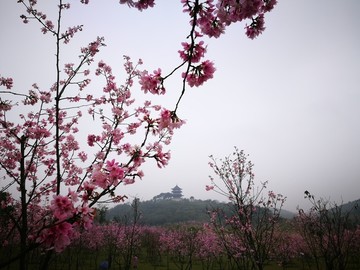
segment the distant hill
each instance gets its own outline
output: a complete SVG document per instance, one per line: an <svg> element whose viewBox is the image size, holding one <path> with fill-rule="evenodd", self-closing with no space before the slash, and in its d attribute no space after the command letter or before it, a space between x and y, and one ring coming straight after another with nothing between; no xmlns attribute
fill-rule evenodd
<svg viewBox="0 0 360 270"><path fill-rule="evenodd" d="M345 212L352 211L353 214L357 216L360 216L360 199L354 201L352 201L341 205L343 211Z"/></svg>
<svg viewBox="0 0 360 270"><path fill-rule="evenodd" d="M215 201L209 200L204 201L198 200L191 201L186 199L180 200L153 200L140 202L139 206L139 210L141 214L141 222L148 225L162 225L194 221L199 222L207 222L209 218L207 211L218 207L225 208L226 204ZM130 204L121 204L107 211L106 218L108 220L118 219L120 220L127 216L130 217L132 212L132 208Z"/></svg>
<svg viewBox="0 0 360 270"><path fill-rule="evenodd" d="M287 219L291 219L295 217L297 213L292 212L284 209L282 209L281 212L281 214L280 214L282 218Z"/></svg>
<svg viewBox="0 0 360 270"><path fill-rule="evenodd" d="M224 209L225 212L229 211L229 205L226 203L213 200L197 200L181 199L177 200L171 199L157 199L159 198L147 201L140 201L139 206L139 211L141 214L141 223L154 226L159 225L165 225L178 223L195 222L205 223L209 221L208 210L217 209L217 208ZM106 211L106 220L108 221L115 220L122 221L127 218L130 219L134 213L130 204L120 204ZM341 210L343 214L351 210L351 218L357 225L360 221L360 199L353 201L341 205ZM297 213L292 212L282 209L281 212L281 217L285 219L291 219L296 216Z"/></svg>
<svg viewBox="0 0 360 270"><path fill-rule="evenodd" d="M355 224L359 225L360 223L360 199L353 201L341 205L341 213L345 214L346 213L350 212L350 213L349 217L353 224Z"/></svg>
<svg viewBox="0 0 360 270"><path fill-rule="evenodd" d="M163 225L188 222L208 222L209 220L208 210L219 208L229 212L228 204L212 200L193 200L183 199L181 200L156 200L144 201L139 203L139 210L141 214L141 223L148 225ZM127 217L130 218L133 212L130 204L120 204L108 210L106 214L106 218L108 221L113 220L123 220ZM296 215L290 211L282 210L282 218L292 218Z"/></svg>

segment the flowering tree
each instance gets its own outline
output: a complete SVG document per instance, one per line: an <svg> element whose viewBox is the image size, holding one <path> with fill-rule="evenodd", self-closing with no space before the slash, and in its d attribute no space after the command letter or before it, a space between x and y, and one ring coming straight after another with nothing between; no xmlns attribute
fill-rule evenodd
<svg viewBox="0 0 360 270"><path fill-rule="evenodd" d="M181 0L184 10L190 17L189 34L179 51L180 63L165 75L159 67L153 73L140 69L142 61L133 62L128 56L124 56L125 81L121 84L116 79L110 66L104 61L98 59L100 50L105 46L105 39L100 36L80 49L78 59L65 59L64 46L70 46L72 38L84 29L84 25L64 26L63 16L72 5L60 0L55 5L57 11L53 18L41 11L42 7L36 0L17 0L26 12L20 16L25 24L32 22L39 24L42 33L53 38L55 57L54 83L45 90L35 83L27 93L15 88L20 75L8 77L3 69L0 74L0 171L2 176L1 185L1 221L7 224L2 229L0 239L12 239L11 243L4 241L0 248L4 249L6 245L20 245L19 252L13 252L0 261L1 268L19 259L20 269L25 269L28 252L39 247L46 248L49 259L53 251L60 252L80 235L82 230L90 228L94 215L93 208L97 202L120 202L126 197L115 192L120 185L133 183L144 176L142 165L148 160L154 160L160 169L168 164L170 154L166 147L171 141L174 131L185 123L178 116L179 104L188 86L199 86L213 77L215 70L213 62L204 58L207 47L202 39L204 35L217 38L222 35L228 25L245 20L251 20L246 26L247 37L254 38L264 30L264 15L274 7L277 0L219 1L215 4L213 0ZM148 100L141 104L135 102L132 89L137 85L145 94L166 95L165 81L177 72L181 72L182 87L172 109L167 109ZM154 0L121 0L120 3L142 10L155 6ZM91 88L93 81L103 81L102 93ZM88 125L88 134L83 134L84 125ZM88 4L89 0L80 0L84 4ZM44 268L48 265L45 259Z"/></svg>
<svg viewBox="0 0 360 270"><path fill-rule="evenodd" d="M360 225L358 225L356 230L354 234L354 238L352 244L352 250L349 252L351 253L350 255L353 259L353 263L355 266L355 268L360 268Z"/></svg>
<svg viewBox="0 0 360 270"><path fill-rule="evenodd" d="M118 236L114 238L119 244L117 246L117 250L114 251L114 258L116 259L113 261L119 265L121 269L127 270L131 269L134 258L137 258L137 252L141 244L142 227L140 223L141 219L141 213L139 209L139 199L135 198L132 203L132 211L129 215L124 217L124 224L114 224L114 226L118 226L121 230L121 237ZM120 259L116 260L117 256Z"/></svg>
<svg viewBox="0 0 360 270"><path fill-rule="evenodd" d="M269 258L271 248L274 243L274 235L275 229L280 217L280 212L285 201L285 197L280 194L276 194L272 191L268 191L266 195L263 194L266 189L266 182L261 184L259 188L255 186L253 169L253 165L244 152L235 148L233 154L223 160L218 161L212 156L210 164L217 178L210 177L212 185L205 188L208 190L213 190L227 197L230 201L231 215L227 214L223 211L216 209L211 213L211 223L214 229L218 234L221 241L229 257L232 258L237 268L254 269L262 270L266 262Z"/></svg>
<svg viewBox="0 0 360 270"><path fill-rule="evenodd" d="M155 270L158 265L160 265L162 260L161 253L162 244L160 240L160 237L163 232L164 228L160 227L144 227L142 231L141 246L143 250L143 254L144 254L147 261L152 265Z"/></svg>
<svg viewBox="0 0 360 270"><path fill-rule="evenodd" d="M195 255L201 262L203 269L214 269L216 265L221 269L226 269L222 264L222 260L224 256L224 251L216 233L212 229L208 224L204 224L204 225L197 235L196 238L197 247Z"/></svg>
<svg viewBox="0 0 360 270"><path fill-rule="evenodd" d="M306 250L303 239L299 233L293 230L294 227L292 223L285 226L291 226L289 231L284 228L281 228L275 232L274 239L275 239L274 244L271 249L271 259L277 262L278 265L282 267L282 269L286 269L288 267L292 267L292 264L297 260L303 259Z"/></svg>
<svg viewBox="0 0 360 270"><path fill-rule="evenodd" d="M310 253L315 262L316 268L319 269L324 269L323 264L325 264L325 269L346 269L351 253L354 247L354 242L356 238L356 229L350 216L357 206L357 203L350 209L344 210L341 205L338 205L322 198L318 200L309 192L305 190L305 197L311 202L312 206L308 212L306 212L300 208L297 218L299 230Z"/></svg>
<svg viewBox="0 0 360 270"><path fill-rule="evenodd" d="M195 226L189 225L181 225L176 228L172 228L165 231L163 233L160 237L160 240L162 244L162 250L169 256L176 267L181 270L188 269L192 269L194 258L196 254L196 250L200 249L199 243L197 237L200 229Z"/></svg>

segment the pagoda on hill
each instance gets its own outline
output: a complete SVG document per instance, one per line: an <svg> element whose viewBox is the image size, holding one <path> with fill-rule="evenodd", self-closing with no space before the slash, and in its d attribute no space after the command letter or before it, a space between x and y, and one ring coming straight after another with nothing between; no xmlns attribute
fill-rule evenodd
<svg viewBox="0 0 360 270"><path fill-rule="evenodd" d="M182 194L182 189L177 185L173 188L172 189L172 196L174 200L180 200L183 195Z"/></svg>

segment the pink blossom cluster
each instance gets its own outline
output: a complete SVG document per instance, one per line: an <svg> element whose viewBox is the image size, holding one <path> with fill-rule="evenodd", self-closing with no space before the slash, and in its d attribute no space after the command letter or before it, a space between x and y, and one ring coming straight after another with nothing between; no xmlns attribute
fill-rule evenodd
<svg viewBox="0 0 360 270"><path fill-rule="evenodd" d="M53 31L54 27L54 24L51 22L53 21L47 20L44 22L44 26L41 29L41 31L44 33L42 34L46 34L49 31Z"/></svg>
<svg viewBox="0 0 360 270"><path fill-rule="evenodd" d="M263 32L264 28L264 13L271 11L278 1L274 0L245 0L241 1L233 0L206 0L202 1L196 0L193 1L189 0L182 0L185 12L189 13L192 18L192 23L195 23L200 28L200 32L211 37L218 37L225 32L226 27L233 23L240 22L247 19L251 19L253 22L250 26L246 26L247 31L246 32L249 38L254 38Z"/></svg>
<svg viewBox="0 0 360 270"><path fill-rule="evenodd" d="M29 239L35 241L35 243L41 244L45 249L53 249L57 252L63 251L66 247L70 245L73 240L79 237L81 230L88 229L92 226L93 216L93 210L89 208L86 204L79 202L77 194L69 189L68 196L58 195L54 195L50 205L48 209L53 213L54 221L55 224L50 226L52 220L47 210L39 206L33 205L29 207L33 209L33 213L28 218L32 227L30 228ZM45 227L40 229L40 233L37 232L38 228L37 227L39 223L44 223ZM48 217L44 219L44 214ZM81 203L76 206L77 202ZM74 222L70 221L74 218Z"/></svg>
<svg viewBox="0 0 360 270"><path fill-rule="evenodd" d="M124 176L124 170L120 167L118 162L115 162L114 158L112 161L107 161L106 164L106 171L108 172L109 178L113 181L117 181L121 180Z"/></svg>
<svg viewBox="0 0 360 270"><path fill-rule="evenodd" d="M31 219L31 225L34 227L30 227L29 234L29 240L41 245L43 250L47 250L52 249L58 252L62 252L66 248L76 239L80 236L80 233L84 228L89 229L89 227L83 226L77 222L73 223L65 221L56 221L56 225L49 226L50 219L43 219L43 216L38 214L44 211L41 209L34 209L34 214L29 214L29 219ZM46 222L47 226L39 231L38 224L44 224ZM92 220L92 217L89 218ZM37 224L37 226L35 225L32 224Z"/></svg>
<svg viewBox="0 0 360 270"><path fill-rule="evenodd" d="M163 79L161 76L161 69L153 70L153 74L148 74L148 71L144 71L141 73L139 82L141 86L141 91L142 89L145 93L149 92L153 94L162 95L166 93L166 90L163 84Z"/></svg>
<svg viewBox="0 0 360 270"><path fill-rule="evenodd" d="M8 89L11 89L13 86L13 79L11 78L7 78L0 76L0 86L5 86L7 90Z"/></svg>
<svg viewBox="0 0 360 270"><path fill-rule="evenodd" d="M93 57L99 52L100 47L106 45L102 42L104 42L104 38L102 37L98 37L97 40L92 42L86 47L81 48L81 53L83 53L83 56L81 57L86 58L89 54L92 58ZM88 63L92 62L91 61L91 59L86 62Z"/></svg>
<svg viewBox="0 0 360 270"><path fill-rule="evenodd" d="M68 28L65 32L61 34L61 39L63 39L65 44L69 43L72 37L73 38L75 34L76 33L80 31L82 31L83 26L82 25L78 25L73 27L68 27Z"/></svg>
<svg viewBox="0 0 360 270"><path fill-rule="evenodd" d="M166 109L165 109L161 111L160 117L158 120L158 124L159 130L167 129L168 130L171 132L175 129L179 128L185 123L184 120L179 119L174 112Z"/></svg>
<svg viewBox="0 0 360 270"><path fill-rule="evenodd" d="M182 43L183 49L178 51L180 55L180 56L183 60L184 61L190 61L193 63L198 63L204 56L206 52L206 47L204 47L204 41L200 41L200 42L196 44L193 46L189 43L188 42L184 42Z"/></svg>
<svg viewBox="0 0 360 270"><path fill-rule="evenodd" d="M250 25L246 25L246 34L249 38L253 39L257 37L259 35L265 30L265 26L264 25L265 23L263 14L261 14L255 18Z"/></svg>
<svg viewBox="0 0 360 270"><path fill-rule="evenodd" d="M58 196L54 196L54 198L52 202L51 201L51 206L50 208L54 214L54 217L58 219L59 220L65 220L70 217L72 217L74 210L75 209L72 201L66 196L56 195Z"/></svg>
<svg viewBox="0 0 360 270"><path fill-rule="evenodd" d="M157 142L153 144L148 146L147 147L148 150L155 150L156 152L157 153L153 154L153 158L156 160L157 164L158 167L161 168L166 167L164 166L168 165L171 155L169 151L168 152L164 152L163 150L163 146Z"/></svg>
<svg viewBox="0 0 360 270"><path fill-rule="evenodd" d="M189 73L183 72L185 73L182 73L183 78L185 78L188 83L190 87L196 86L197 87L201 85L206 81L212 78L215 71L216 70L212 61L206 60L199 65L197 66L192 66L192 67Z"/></svg>
<svg viewBox="0 0 360 270"><path fill-rule="evenodd" d="M42 231L41 231L40 235L36 240L36 242L41 243L45 248L49 249L53 249L57 252L61 252L75 239L80 235L76 232L71 224L67 222L62 222L57 225L47 228Z"/></svg>
<svg viewBox="0 0 360 270"><path fill-rule="evenodd" d="M206 185L205 189L207 190L205 191L209 191L214 189L214 185Z"/></svg>
<svg viewBox="0 0 360 270"><path fill-rule="evenodd" d="M150 7L154 7L155 3L155 0L140 0L136 1L130 0L120 0L120 4L126 4L130 7L134 7L141 11L146 9Z"/></svg>
<svg viewBox="0 0 360 270"><path fill-rule="evenodd" d="M70 3L64 3L58 6L60 7L58 8L63 9L70 9Z"/></svg>
<svg viewBox="0 0 360 270"><path fill-rule="evenodd" d="M99 186L103 189L107 189L112 185L117 186L123 179L125 175L125 171L114 159L106 162L105 168L104 168L99 164L95 166L94 167L92 174L92 182L95 186Z"/></svg>

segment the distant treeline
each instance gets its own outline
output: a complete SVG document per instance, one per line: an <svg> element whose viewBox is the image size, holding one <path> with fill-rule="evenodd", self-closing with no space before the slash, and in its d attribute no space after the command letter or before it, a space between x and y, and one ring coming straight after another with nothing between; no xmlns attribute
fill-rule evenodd
<svg viewBox="0 0 360 270"><path fill-rule="evenodd" d="M208 210L221 209L226 213L230 213L230 205L226 203L212 200L193 200L183 199L181 200L158 200L140 201L138 204L138 212L141 216L140 222L145 225L156 226L178 223L197 222L203 223L209 221L209 217ZM106 211L106 221L112 221L125 222L132 219L134 212L132 205L128 203L129 204L120 204ZM292 218L295 214L289 211L283 210L281 215L285 218Z"/></svg>
<svg viewBox="0 0 360 270"><path fill-rule="evenodd" d="M173 200L160 200L154 201L154 200L139 202L138 207L138 213L141 217L140 222L147 225L152 225L154 226L188 222L192 221L199 222L207 222L209 219L208 210L211 210L215 208L227 209L226 204L210 200L205 201L199 200L192 201L185 199L177 201ZM131 204L120 204L110 209L106 213L106 221L125 221L132 218L134 210Z"/></svg>

